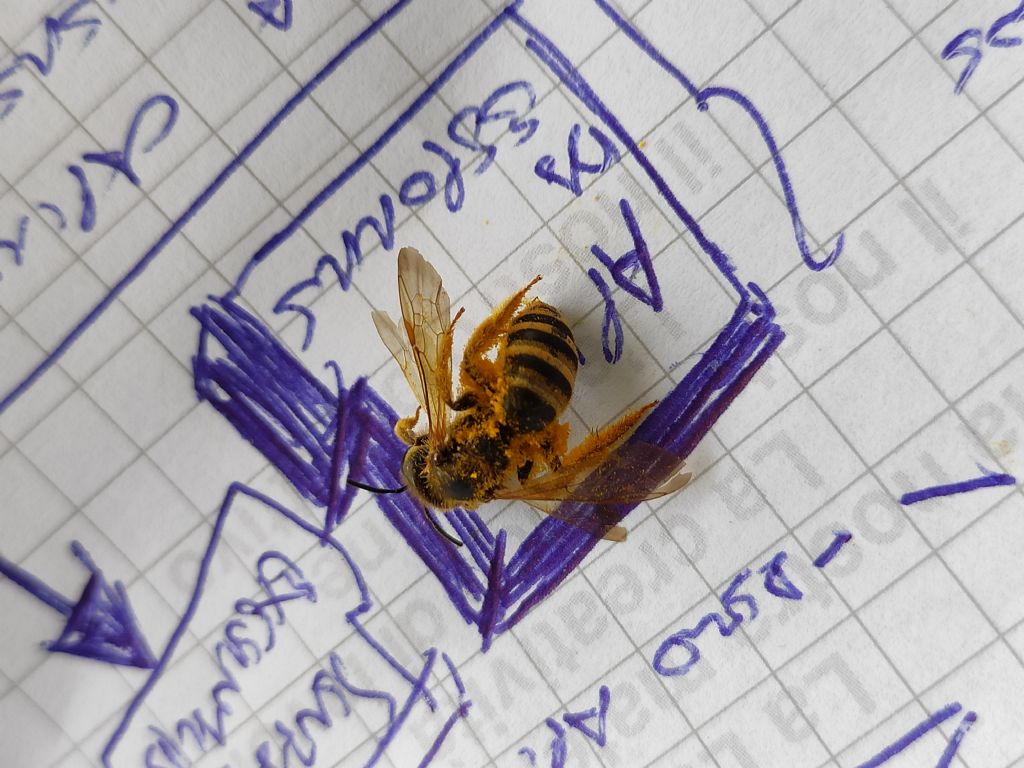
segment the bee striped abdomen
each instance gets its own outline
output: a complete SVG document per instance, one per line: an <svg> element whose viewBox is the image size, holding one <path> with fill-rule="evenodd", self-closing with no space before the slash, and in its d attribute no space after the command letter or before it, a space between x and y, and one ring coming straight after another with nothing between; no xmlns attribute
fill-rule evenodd
<svg viewBox="0 0 1024 768"><path fill-rule="evenodd" d="M535 300L515 317L510 325L505 348L505 376L507 387L504 403L506 422L522 431L538 431L550 424L565 410L571 397L578 365L578 355L572 333L556 308Z"/></svg>

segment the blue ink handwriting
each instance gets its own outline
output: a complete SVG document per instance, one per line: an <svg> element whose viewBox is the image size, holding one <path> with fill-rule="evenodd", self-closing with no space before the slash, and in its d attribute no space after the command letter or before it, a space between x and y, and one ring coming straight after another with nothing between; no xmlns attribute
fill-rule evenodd
<svg viewBox="0 0 1024 768"><path fill-rule="evenodd" d="M77 29L82 29L82 50L93 41L102 24L101 19L97 17L82 18L76 15L87 6L92 4L95 0L75 0L56 16L47 15L43 22L46 50L42 56L29 52L16 53L12 62L0 70L0 113L0 120L6 118L17 105L24 95L24 91L18 86L4 88L4 83L13 78L27 65L31 64L42 78L49 76L53 69L57 55L64 42L64 35Z"/></svg>
<svg viewBox="0 0 1024 768"><path fill-rule="evenodd" d="M1017 36L1007 36L1002 34L1005 28L1024 19L1024 2L1021 2L1017 7L993 21L984 33L980 28L970 28L958 34L947 43L941 53L943 60L950 60L960 57L966 58L954 88L954 94L960 94L980 63L984 52L983 44L993 48L1008 48L1020 46L1024 40Z"/></svg>
<svg viewBox="0 0 1024 768"><path fill-rule="evenodd" d="M262 19L263 23L281 31L287 31L292 27L293 0L251 0L247 5L248 9ZM276 15L279 7L281 11L281 16Z"/></svg>
<svg viewBox="0 0 1024 768"><path fill-rule="evenodd" d="M584 711L563 714L562 719L568 727L577 730L592 741L599 747L603 747L607 744L606 719L611 697L608 687L603 685L599 689L597 706ZM568 755L567 730L557 720L549 717L544 722L554 735L550 746L551 752L550 768L564 768ZM521 747L517 753L529 760L531 766L536 766L536 751L529 747ZM597 728L590 727L586 722L597 718Z"/></svg>
<svg viewBox="0 0 1024 768"><path fill-rule="evenodd" d="M701 652L696 642L708 627L714 625L722 637L730 637L744 621L751 621L757 618L759 611L756 599L752 595L739 592L740 587L752 576L751 568L746 568L734 577L720 598L724 614L714 611L705 614L698 622L696 626L679 630L665 638L655 651L652 664L655 671L664 676L679 676L687 674L700 660ZM804 598L804 592L790 580L784 569L788 554L781 550L757 570L763 577L763 588L771 595L784 600L798 601ZM812 561L817 567L822 568L835 557L839 550L852 536L845 532L840 532L826 550ZM665 659L677 648L683 648L689 656L675 665ZM749 616L738 610L741 606L745 608Z"/></svg>
<svg viewBox="0 0 1024 768"><path fill-rule="evenodd" d="M659 281L654 269L650 253L632 208L626 199L622 198L619 203L621 214L633 241L633 249L613 261L597 243L591 246L592 253L609 272L614 283L634 298L648 306L655 312L659 312L664 308ZM588 276L597 288L604 302L604 319L602 329L602 348L607 362L614 363L621 358L623 343L622 327L617 308L611 293L611 289L604 277L595 267L587 270ZM638 273L642 275L647 288L637 285L634 280ZM614 336L614 346L609 346L609 335Z"/></svg>
<svg viewBox="0 0 1024 768"><path fill-rule="evenodd" d="M843 530L834 532L834 538L827 548L813 560L813 565L818 568L823 568L831 562L838 554L846 543L853 539L853 535L849 531Z"/></svg>
<svg viewBox="0 0 1024 768"><path fill-rule="evenodd" d="M471 705L461 677L448 655L431 648L425 652L421 671L405 667L362 625L362 617L374 607L366 583L356 563L337 540L270 498L240 483L231 484L216 517L210 540L200 562L190 603L146 682L132 700L103 750L102 761L107 768L140 707L165 672L199 605L227 519L239 498L257 502L269 513L294 526L335 555L343 573L352 576L358 589L354 606L343 615L370 653L360 656L360 672L373 675L386 673L405 687L401 699L382 687L356 685L347 670L342 652L335 650L310 674L308 690L310 704L273 723L272 737L256 745L253 764L259 768L288 768L318 765L318 738L359 707L373 707L384 716L384 729L365 765L375 766L406 721L417 702L423 702L432 714L440 705L428 688L438 656L444 661L459 693L459 700L418 765L429 765L456 723L467 715ZM234 602L234 614L225 622L212 652L220 675L206 687L207 706L185 707L187 713L167 729L150 725L145 728L145 740L139 747L145 768L192 765L199 758L230 743L235 700L240 700L244 682L239 675L246 670L257 671L273 657L281 628L288 624L289 612L317 603L320 592L298 564L280 551L267 550L255 562L255 580L259 588L254 597L241 597Z"/></svg>
<svg viewBox="0 0 1024 768"><path fill-rule="evenodd" d="M574 196L579 197L583 192L580 174L596 175L605 172L621 159L621 155L613 140L593 125L588 128L588 133L601 151L601 161L596 163L588 163L580 160L578 143L582 132L580 124L576 123L570 129L567 143L568 177L559 174L555 169L556 161L552 155L543 155L535 164L534 171L537 176L549 184L556 184L571 192Z"/></svg>
<svg viewBox="0 0 1024 768"><path fill-rule="evenodd" d="M151 133L139 148L142 154L148 154L167 138L176 123L179 110L178 102L171 96L164 94L156 94L145 100L135 112L129 126L121 149L101 152L86 152L81 154L81 161L87 164L109 168L112 172L111 183L119 174L136 187L140 187L142 182L133 164L136 153L136 144L144 127L153 122L148 115L156 114L156 123L150 129ZM83 166L73 162L65 168L77 186L80 209L77 224L80 231L88 233L94 229L97 221L97 202L95 193ZM15 266L21 266L24 262L30 217L24 215L19 218L17 239L0 239L0 248L9 251ZM67 228L68 218L59 205L49 201L39 201L34 204L36 210L54 215L57 229L63 231ZM0 280L4 275L0 269Z"/></svg>
<svg viewBox="0 0 1024 768"><path fill-rule="evenodd" d="M353 231L343 230L340 236L345 255L343 264L333 254L325 254L318 260L312 276L296 283L287 289L275 303L273 310L276 314L291 312L302 316L306 323L302 350L308 349L312 342L316 326L316 317L312 309L301 302L300 293L324 287L324 279L332 274L339 288L346 292L350 287L354 267L362 263L364 250L362 242L364 231L371 229L376 233L378 242L386 252L394 247L395 204L391 195L386 193L379 196L381 217L370 215L360 218ZM447 134L456 145L484 154L474 173L479 174L487 169L496 155L496 145L483 139L480 134L486 126L505 127L514 135L519 134L514 146L520 146L531 138L537 126L536 119L524 119L521 112L531 110L535 103L534 87L525 81L514 81L498 87L478 106L464 107L449 121ZM463 161L436 142L427 139L420 144L424 154L439 159L442 165L444 197L447 210L454 214L462 209L465 198L465 185L462 172ZM411 209L427 204L438 194L439 184L436 173L428 169L416 169L401 182L399 189L399 203ZM522 94L520 108L512 108L510 98L515 94ZM318 293L310 293L309 300L317 298Z"/></svg>

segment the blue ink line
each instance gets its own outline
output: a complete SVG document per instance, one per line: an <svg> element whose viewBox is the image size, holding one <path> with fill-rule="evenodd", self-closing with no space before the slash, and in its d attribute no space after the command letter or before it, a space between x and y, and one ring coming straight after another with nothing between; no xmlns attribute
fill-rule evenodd
<svg viewBox="0 0 1024 768"><path fill-rule="evenodd" d="M495 628L503 613L502 597L504 577L506 532L503 528L497 535L495 548L489 569L487 590L480 613L479 630L484 639L482 648L485 652L490 646L493 638Z"/></svg>
<svg viewBox="0 0 1024 768"><path fill-rule="evenodd" d="M217 175L214 179L134 265L109 291L20 382L13 387L0 401L0 415L59 360L75 342L142 273L149 265L226 183L233 175L275 131L286 118L335 70L407 5L412 0L398 0L347 44L298 90Z"/></svg>
<svg viewBox="0 0 1024 768"><path fill-rule="evenodd" d="M936 765L936 768L948 768L957 752L960 744L966 734L977 719L977 714L972 711L968 711L965 715L961 722L948 743L939 761Z"/></svg>
<svg viewBox="0 0 1024 768"><path fill-rule="evenodd" d="M799 600L803 598L803 593L797 586L793 584L784 571L784 564L789 555L784 551L780 551L767 563L759 568L759 573L764 574L764 587L766 591L773 595L784 599Z"/></svg>
<svg viewBox="0 0 1024 768"><path fill-rule="evenodd" d="M981 488L1014 485L1017 481L1012 475L1000 473L987 473L982 476L974 479L943 485L934 486L903 494L900 499L901 505L909 505L933 498L968 492Z"/></svg>
<svg viewBox="0 0 1024 768"><path fill-rule="evenodd" d="M51 608L65 616L70 616L73 606L72 602L64 597L33 575L16 564L0 555L0 573L27 592Z"/></svg>
<svg viewBox="0 0 1024 768"><path fill-rule="evenodd" d="M292 0L283 0L283 16L279 19L275 13L280 5L282 5L282 0L253 0L247 4L248 9L261 18L265 24L269 25L280 31L287 31L292 27L293 9Z"/></svg>
<svg viewBox="0 0 1024 768"><path fill-rule="evenodd" d="M468 701L463 701L455 711L451 714L439 733L419 764L417 768L425 768L430 765L443 743L454 726L459 720L466 717L471 706L472 702Z"/></svg>
<svg viewBox="0 0 1024 768"><path fill-rule="evenodd" d="M843 530L834 532L834 538L827 548L813 560L814 567L823 568L835 558L844 545L852 539L852 535L849 531Z"/></svg>
<svg viewBox="0 0 1024 768"><path fill-rule="evenodd" d="M733 89L718 87L699 88L676 67L634 26L616 11L607 0L593 0L608 17L621 30L665 72L679 82L695 100L700 111L706 111L712 98L720 97L731 101L740 107L755 124L771 156L782 188L798 248L806 266L815 271L820 271L835 262L843 248L845 237L843 233L839 234L832 252L821 261L814 260L806 241L805 230L789 175L774 137L764 117L752 102L743 94ZM702 237L694 232L700 242Z"/></svg>
<svg viewBox="0 0 1024 768"><path fill-rule="evenodd" d="M929 717L895 742L883 749L877 754L864 763L860 764L857 768L876 768L904 750L927 733L939 725L960 712L962 707L959 703L954 702Z"/></svg>
<svg viewBox="0 0 1024 768"><path fill-rule="evenodd" d="M45 210L54 214L57 218L57 226L60 231L64 230L67 225L67 220L62 210L55 204L47 202L40 202L36 204L36 208L41 211Z"/></svg>

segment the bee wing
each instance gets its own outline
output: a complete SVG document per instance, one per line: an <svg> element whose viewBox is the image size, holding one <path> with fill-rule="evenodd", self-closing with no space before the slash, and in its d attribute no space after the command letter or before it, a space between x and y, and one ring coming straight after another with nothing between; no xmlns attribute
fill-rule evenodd
<svg viewBox="0 0 1024 768"><path fill-rule="evenodd" d="M590 521L586 524L582 524L581 521L570 516L559 513L558 508L561 502L530 499L520 499L530 506L545 514L562 519L584 529L599 533L605 540L620 542L625 541L627 537L627 530L622 526L614 525L609 528L596 520Z"/></svg>
<svg viewBox="0 0 1024 768"><path fill-rule="evenodd" d="M451 362L452 328L450 300L438 273L414 248L401 248L398 257L398 289L403 321L419 383L412 388L426 411L429 435L437 443L443 438L447 427L447 405L451 400Z"/></svg>
<svg viewBox="0 0 1024 768"><path fill-rule="evenodd" d="M650 443L632 442L621 446L606 457L563 466L558 470L542 474L517 487L500 489L494 498L508 499L586 502L601 504L627 504L660 497L681 489L691 480L691 473L679 473L684 462L677 456Z"/></svg>
<svg viewBox="0 0 1024 768"><path fill-rule="evenodd" d="M386 312L378 310L372 313L372 319L382 340L402 370L418 402L426 409L427 404L420 374L412 348L392 318Z"/></svg>

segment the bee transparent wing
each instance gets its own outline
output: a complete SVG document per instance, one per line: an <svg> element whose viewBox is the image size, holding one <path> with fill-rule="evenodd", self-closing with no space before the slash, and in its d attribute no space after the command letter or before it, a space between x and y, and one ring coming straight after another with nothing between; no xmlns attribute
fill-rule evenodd
<svg viewBox="0 0 1024 768"><path fill-rule="evenodd" d="M414 248L401 248L398 258L398 286L403 322L419 381L419 388L413 388L426 412L431 441L438 442L444 437L447 427L447 405L451 400L451 366L452 326L450 300L438 273Z"/></svg>
<svg viewBox="0 0 1024 768"><path fill-rule="evenodd" d="M590 519L584 524L580 519L561 514L557 509L562 502L554 501L547 501L532 499L521 499L525 503L544 514L561 519L574 524L583 529L600 534L602 538L610 541L621 542L627 539L627 530L622 526L614 525L609 528L602 525L597 519Z"/></svg>
<svg viewBox="0 0 1024 768"><path fill-rule="evenodd" d="M421 377L412 348L393 319L385 312L377 310L372 313L372 318L382 341L389 350L403 372L417 400L422 407L426 408L427 404Z"/></svg>
<svg viewBox="0 0 1024 768"><path fill-rule="evenodd" d="M605 457L591 457L538 476L517 487L501 489L493 496L498 499L516 499L525 501L541 511L587 530L598 531L606 538L617 540L624 538L624 531L610 520L602 507L619 504L634 504L673 493L688 484L692 474L680 472L683 462L678 456L648 443L635 442L625 444Z"/></svg>

